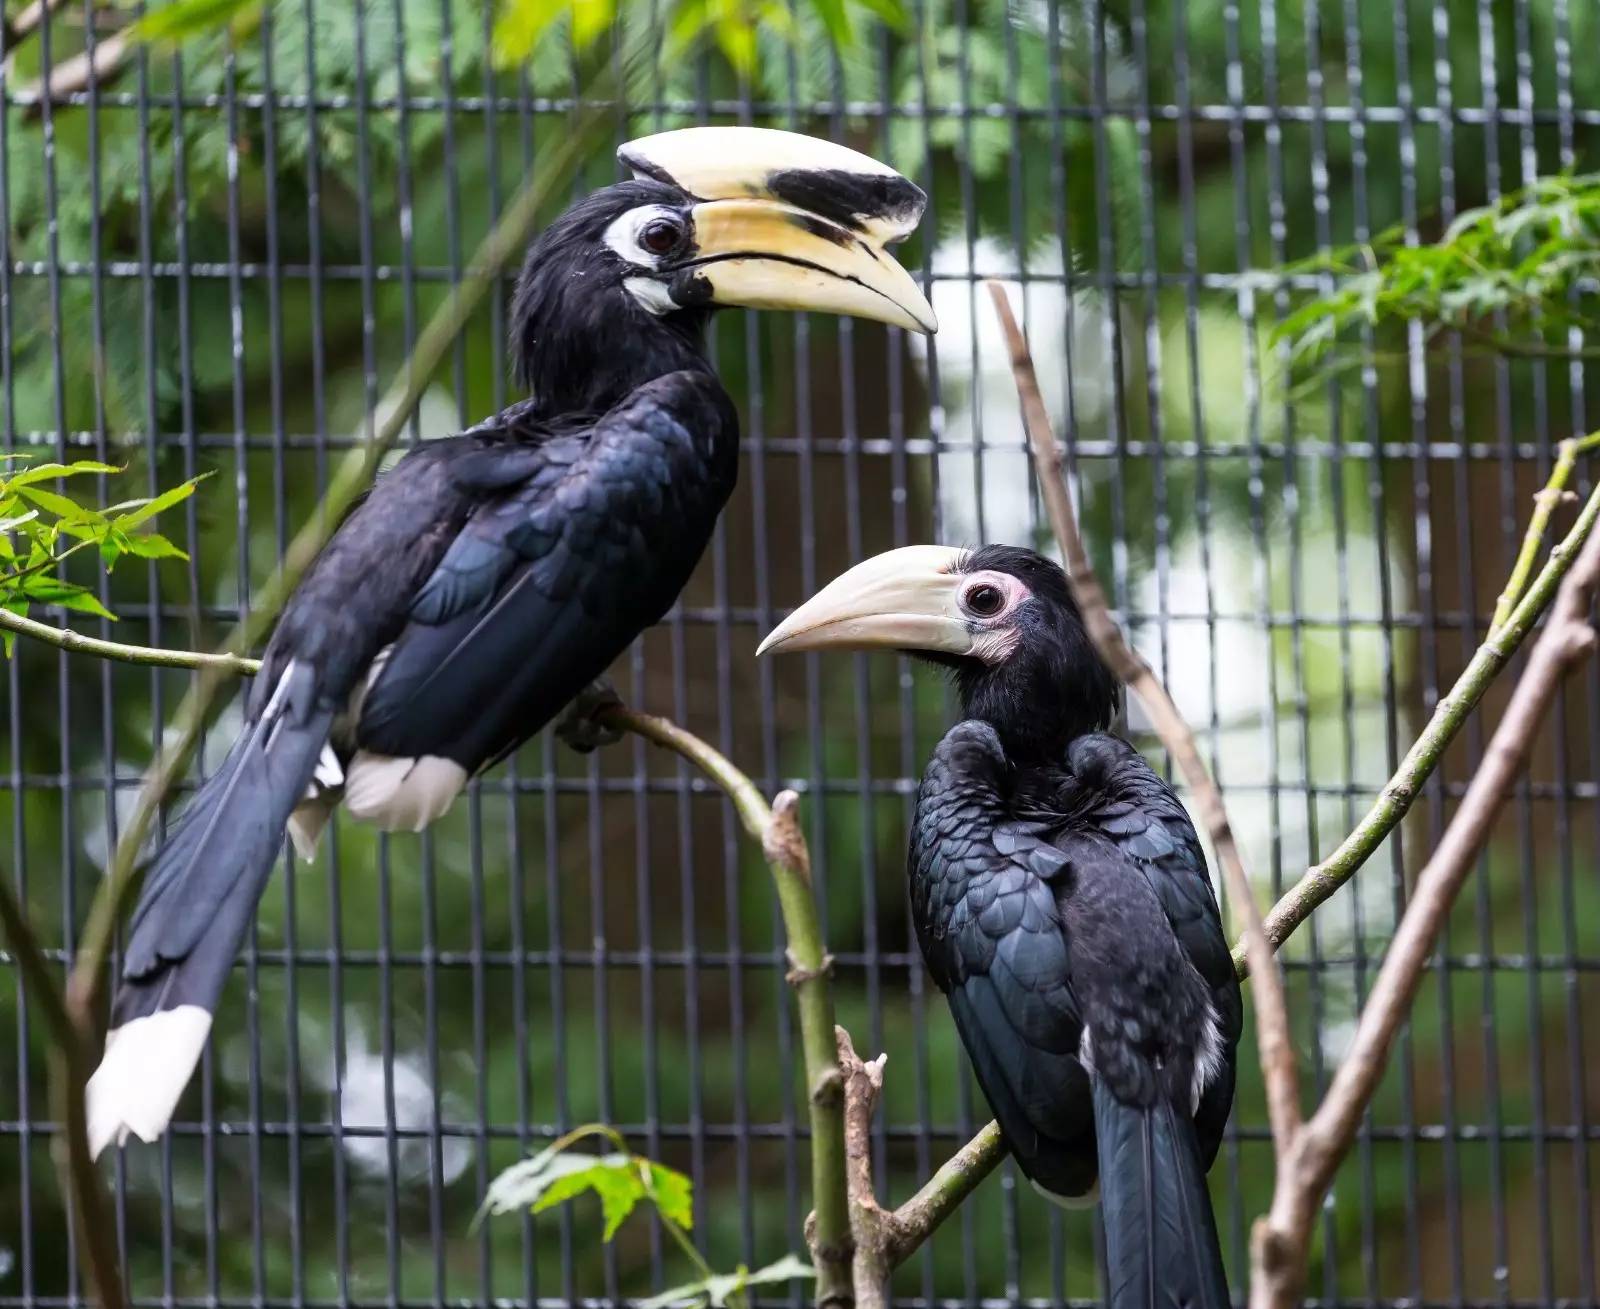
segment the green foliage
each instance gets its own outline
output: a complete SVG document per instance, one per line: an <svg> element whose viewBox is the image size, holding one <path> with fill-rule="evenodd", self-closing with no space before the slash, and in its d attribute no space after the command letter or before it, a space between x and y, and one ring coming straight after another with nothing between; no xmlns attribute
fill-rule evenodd
<svg viewBox="0 0 1600 1309"><path fill-rule="evenodd" d="M262 0L172 0L165 5L152 9L129 29L130 38L149 43L181 41L229 25L238 34L260 11Z"/></svg>
<svg viewBox="0 0 1600 1309"><path fill-rule="evenodd" d="M540 1153L505 1170L491 1184L479 1214L499 1215L527 1209L535 1215L583 1194L593 1193L601 1202L604 1241L609 1242L641 1202L650 1202L663 1224L695 1264L702 1276L641 1302L641 1309L665 1309L669 1306L708 1306L713 1309L742 1302L747 1286L777 1284L814 1276L813 1270L792 1253L753 1273L741 1266L732 1273L716 1274L704 1262L686 1235L693 1227L692 1183L686 1175L628 1150L623 1137L606 1124L592 1123L569 1132ZM579 1141L600 1137L616 1148L600 1155L571 1149Z"/></svg>
<svg viewBox="0 0 1600 1309"><path fill-rule="evenodd" d="M815 1276L814 1270L792 1252L761 1269L751 1272L742 1268L731 1274L718 1274L678 1286L638 1302L638 1309L666 1309L670 1306L708 1306L712 1309L719 1309L750 1286L786 1283L796 1279L809 1279Z"/></svg>
<svg viewBox="0 0 1600 1309"><path fill-rule="evenodd" d="M1277 328L1276 340L1289 342L1295 366L1322 368L1342 363L1351 332L1419 322L1428 340L1445 331L1458 332L1486 347L1508 354L1563 355L1567 332L1595 335L1600 324L1600 174L1546 177L1492 205L1464 212L1431 244L1407 245L1403 231L1391 228L1375 241L1292 264L1284 272L1331 278L1332 290L1305 303Z"/></svg>
<svg viewBox="0 0 1600 1309"><path fill-rule="evenodd" d="M80 460L67 464L52 462L33 464L0 479L0 607L24 616L34 604L52 605L106 619L115 619L88 587L58 577L58 565L81 550L95 547L108 572L123 555L147 559L188 558L173 542L156 532L138 530L154 516L190 497L201 478L191 479L155 497L128 500L96 510L45 484L91 474L117 474L123 469L93 460ZM30 458L23 454L3 456L3 463L13 466ZM4 633L4 651L9 657L14 639L10 632Z"/></svg>
<svg viewBox="0 0 1600 1309"><path fill-rule="evenodd" d="M692 1185L688 1176L627 1150L623 1137L604 1124L587 1124L562 1137L542 1152L506 1170L492 1183L485 1198L483 1211L496 1215L525 1209L538 1213L590 1191L600 1199L605 1223L602 1239L608 1242L641 1201L650 1201L665 1223L685 1231L693 1228ZM596 1155L570 1149L580 1141L599 1136L618 1147L612 1154Z"/></svg>
<svg viewBox="0 0 1600 1309"><path fill-rule="evenodd" d="M668 7L664 20L638 4L620 10L616 0L503 0L498 7L493 36L493 55L496 66L509 69L535 57L547 35L564 28L576 53L586 53L600 37L622 26L664 28L669 35L668 47L686 52L708 36L733 69L742 77L752 76L762 61L759 34L766 33L793 42L803 29L784 0L679 0ZM860 8L898 31L906 27L906 14L901 0L810 0L805 8L826 36L826 44L837 52L851 50L861 37L854 10Z"/></svg>

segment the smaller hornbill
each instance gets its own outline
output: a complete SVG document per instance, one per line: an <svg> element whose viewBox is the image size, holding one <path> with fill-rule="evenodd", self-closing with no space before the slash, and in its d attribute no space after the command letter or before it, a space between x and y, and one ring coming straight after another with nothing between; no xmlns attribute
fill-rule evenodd
<svg viewBox="0 0 1600 1309"><path fill-rule="evenodd" d="M163 1132L208 1038L219 997L287 833L307 858L336 807L383 830L419 831L444 813L473 776L507 756L555 716L672 605L702 555L736 480L738 418L704 351L707 322L721 305L852 314L927 333L936 330L931 305L887 247L916 228L926 202L920 188L885 165L845 147L783 131L708 126L658 134L623 145L618 156L634 177L584 197L553 222L530 247L512 302L512 347L530 396L457 437L420 444L386 474L340 527L290 599L267 647L236 742L153 855L128 929L104 1056L86 1091L90 1148Z"/></svg>
<svg viewBox="0 0 1600 1309"><path fill-rule="evenodd" d="M1099 1184L1112 1308L1228 1309L1228 1290L1204 1175L1216 1154L1233 1096L1242 1000L1206 863L1190 819L1172 790L1127 742L1109 732L1121 691L1091 642L1060 567L1032 551L996 545L971 550L915 545L870 558L825 587L769 634L758 652L894 648L934 661L953 672L964 719L940 741L920 783L909 850L910 906L923 956L950 1009L983 1091L1022 1170L1047 1197L1090 1202Z"/></svg>

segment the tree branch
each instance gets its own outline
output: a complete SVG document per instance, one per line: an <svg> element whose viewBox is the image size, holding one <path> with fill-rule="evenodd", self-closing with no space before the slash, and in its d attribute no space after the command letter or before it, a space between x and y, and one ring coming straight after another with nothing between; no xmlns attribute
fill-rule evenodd
<svg viewBox="0 0 1600 1309"><path fill-rule="evenodd" d="M56 1162L77 1216L87 1273L106 1309L120 1309L126 1302L120 1276L113 1227L105 1218L86 1132L84 1094L102 1008L101 985L116 928L140 881L139 853L161 807L192 758L215 694L229 674L251 671L254 662L240 657L269 627L306 570L357 497L369 486L385 453L399 437L440 363L508 262L531 235L545 203L567 185L591 139L610 122L603 106L584 107L574 125L528 180L475 253L466 278L424 327L372 439L346 457L311 521L297 534L279 567L215 655L203 656L116 645L6 614L0 625L61 648L144 664L196 668L199 674L178 711L178 741L148 768L135 807L92 904L64 993L46 971L36 998L48 1014L63 1009L79 1039L59 1046L51 1064L51 1091L55 1114L64 1129Z"/></svg>
<svg viewBox="0 0 1600 1309"><path fill-rule="evenodd" d="M1065 477L1064 460L1039 389L1031 355L1002 283L992 280L987 283L1008 346L1030 448L1050 521L1065 558L1068 582L1094 644L1104 660L1145 707L1155 730L1181 770L1221 864L1235 910L1244 920L1244 946L1256 984L1254 990L1259 1055L1267 1091L1269 1116L1276 1147L1284 1148L1300 1124L1299 1092L1282 981L1221 795L1202 760L1193 735L1163 684L1118 628L1082 543Z"/></svg>
<svg viewBox="0 0 1600 1309"><path fill-rule="evenodd" d="M52 1109L57 1120L67 1125L67 1158L56 1160L68 1184L67 1190L81 1237L86 1268L101 1296L102 1309L122 1309L125 1304L121 1285L115 1236L87 1147L82 1096L62 1098L62 1088L81 1084L88 1076L90 1054L86 1038L69 1013L60 987L43 954L20 903L4 877L0 875L0 938L5 940L25 984L23 994L42 1011L52 1036L51 1071Z"/></svg>
<svg viewBox="0 0 1600 1309"><path fill-rule="evenodd" d="M86 636L72 629L60 628L0 608L0 629L7 630L72 653L83 653L110 660L138 665L187 669L213 669L226 674L252 675L259 670L260 661L228 652L211 653L124 644Z"/></svg>
<svg viewBox="0 0 1600 1309"><path fill-rule="evenodd" d="M1600 535L1590 535L1562 588L1548 624L1535 644L1526 669L1452 822L1420 875L1359 1019L1353 1041L1322 1102L1279 1163L1276 1189L1269 1214L1257 1220L1252 1237L1251 1309L1290 1309L1302 1292L1312 1223L1321 1202L1385 1071L1394 1037L1410 1010L1424 968L1457 895L1488 840L1491 827L1528 754L1555 693L1568 671L1596 648L1596 634L1589 617L1600 582Z"/></svg>
<svg viewBox="0 0 1600 1309"><path fill-rule="evenodd" d="M1490 685L1533 629L1600 517L1600 490L1595 489L1565 538L1554 548L1541 571L1511 609L1509 616L1489 634L1449 692L1438 701L1430 720L1372 806L1352 831L1327 858L1310 868L1275 904L1265 919L1265 933L1275 949L1322 903L1342 887L1405 816L1442 756ZM1235 965L1245 972L1244 950L1235 946ZM1558 476L1566 476L1558 470L1550 480L1559 490ZM1600 444L1600 432L1583 441ZM1514 580L1504 594L1515 596ZM1530 553L1525 541L1523 555Z"/></svg>
<svg viewBox="0 0 1600 1309"><path fill-rule="evenodd" d="M887 1309L889 1279L893 1269L893 1216L882 1209L876 1198L872 1172L871 1123L882 1087L885 1054L866 1062L857 1055L848 1032L840 1026L835 1031L838 1061L844 1081L844 1143L850 1228L854 1243L853 1280L856 1309Z"/></svg>
<svg viewBox="0 0 1600 1309"><path fill-rule="evenodd" d="M798 820L798 797L792 790L780 793L769 807L752 781L717 750L672 721L615 704L600 710L597 716L603 723L631 732L677 753L697 767L730 797L747 833L761 842L778 896L791 966L785 978L794 989L801 1029L811 1135L813 1207L806 1232L817 1276L816 1301L818 1308L851 1303L853 1240L847 1192L843 1079L837 1059L834 1013L830 983L832 959L826 950L810 876L809 853Z"/></svg>
<svg viewBox="0 0 1600 1309"><path fill-rule="evenodd" d="M941 1223L953 1213L1004 1158L1006 1149L998 1124L991 1121L944 1163L918 1192L894 1211L891 1217L891 1239L888 1251L891 1266L897 1266L912 1255Z"/></svg>
<svg viewBox="0 0 1600 1309"><path fill-rule="evenodd" d="M1535 498L1535 508L1524 536L1518 556L1506 585L1498 599L1490 627L1491 635L1504 626L1525 589L1555 507L1569 497L1566 487L1579 454L1600 447L1600 430L1580 438L1569 438L1558 443L1556 462L1545 487Z"/></svg>

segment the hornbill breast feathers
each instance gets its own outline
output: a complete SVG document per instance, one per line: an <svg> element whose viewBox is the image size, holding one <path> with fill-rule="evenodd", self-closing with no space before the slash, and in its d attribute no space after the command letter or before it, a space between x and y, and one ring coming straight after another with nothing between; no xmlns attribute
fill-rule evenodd
<svg viewBox="0 0 1600 1309"><path fill-rule="evenodd" d="M915 545L869 559L832 581L763 640L759 651L899 649L945 666L956 680L964 715L934 750L918 791L908 861L913 924L929 971L942 991L986 1097L1022 1170L1042 1192L1064 1201L1101 1197L1112 1309L1227 1309L1228 1291L1204 1176L1217 1151L1232 1101L1242 1004L1228 943L1198 837L1178 798L1128 743L1106 731L1115 716L1120 689L1093 647L1060 567L1031 551L993 545L973 551Z"/></svg>
<svg viewBox="0 0 1600 1309"><path fill-rule="evenodd" d="M851 314L926 333L936 329L932 307L887 247L916 227L925 199L912 183L863 154L794 134L728 127L668 132L629 143L618 153L635 178L585 196L532 242L512 300L512 349L531 397L458 436L411 450L343 522L287 604L264 655L238 740L145 864L145 884L129 928L104 1057L87 1090L92 1150L135 1134L148 1142L164 1131L208 1037L212 1015L287 831L307 854L335 807L387 830L419 830L444 812L472 776L525 742L667 611L692 574L736 481L738 416L704 354L706 320L721 305Z"/></svg>

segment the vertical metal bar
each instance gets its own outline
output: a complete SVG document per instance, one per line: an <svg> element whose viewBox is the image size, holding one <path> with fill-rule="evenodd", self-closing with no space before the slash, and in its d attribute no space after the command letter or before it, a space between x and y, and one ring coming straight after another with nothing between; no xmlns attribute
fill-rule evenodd
<svg viewBox="0 0 1600 1309"><path fill-rule="evenodd" d="M0 442L8 455L17 451L17 394L12 232L12 156L10 58L4 25L0 23L0 419ZM37 1293L34 1262L33 1163L35 1128L32 1082L30 1000L21 969L13 966L15 989L18 1185L20 1191L17 1268L22 1298L31 1300ZM23 684L19 659L6 660L6 680L8 692L9 772L13 829L10 856L14 892L20 904L30 905L26 816L28 792L24 784L23 725Z"/></svg>
<svg viewBox="0 0 1600 1309"><path fill-rule="evenodd" d="M1480 860L1477 878L1477 928L1482 958L1481 995L1485 1090L1487 1108L1494 1263L1494 1298L1504 1304L1510 1300L1511 1231L1507 1210L1506 1136L1501 1089L1501 1067L1495 977L1491 963L1494 949L1494 925L1488 854ZM1495 14L1486 6L1477 10L1480 92L1484 117L1483 146L1486 185L1490 202L1502 196L1500 145L1501 115ZM1516 530L1514 450L1511 432L1511 375L1504 359L1495 361L1494 372L1497 448L1500 473L1499 559L1511 559ZM1474 632L1479 628L1475 596L1471 604Z"/></svg>
<svg viewBox="0 0 1600 1309"><path fill-rule="evenodd" d="M1578 1296L1592 1302L1596 1296L1594 1207L1589 1144L1591 1129L1587 1092L1584 1025L1581 998L1582 987L1577 968L1577 894L1574 865L1573 826L1568 789L1572 763L1569 736L1569 696L1564 685L1556 709L1558 777L1561 783L1557 814L1562 935L1567 1086L1574 1128L1572 1160L1578 1264L1576 1278ZM1575 140L1571 18L1567 0L1555 0L1553 41L1558 125L1558 161L1562 170L1576 169L1578 158ZM1576 359L1568 367L1570 430L1576 434L1588 430L1584 363ZM1592 666L1587 675L1588 741L1600 741L1600 678ZM1583 346L1582 332L1569 332L1569 342L1575 349ZM1591 753L1590 768L1596 767Z"/></svg>

